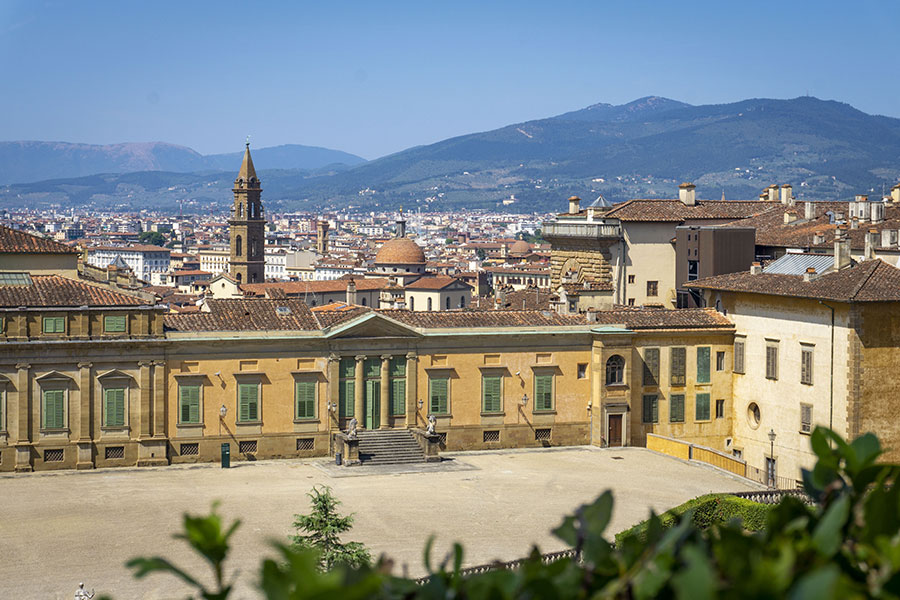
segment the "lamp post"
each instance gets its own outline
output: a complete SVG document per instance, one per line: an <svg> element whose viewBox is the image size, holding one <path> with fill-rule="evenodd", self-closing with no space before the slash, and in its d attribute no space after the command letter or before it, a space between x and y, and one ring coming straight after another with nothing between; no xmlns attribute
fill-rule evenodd
<svg viewBox="0 0 900 600"><path fill-rule="evenodd" d="M529 400L527 394L523 394L522 401L521 399L521 404L523 408L526 407Z"/></svg>
<svg viewBox="0 0 900 600"><path fill-rule="evenodd" d="M769 468L771 468L771 472L770 487L775 487L775 471L774 464L775 466L774 453L774 442L776 438L776 434L772 428L768 434L768 437L770 441L770 464L767 469L767 477L769 474Z"/></svg>

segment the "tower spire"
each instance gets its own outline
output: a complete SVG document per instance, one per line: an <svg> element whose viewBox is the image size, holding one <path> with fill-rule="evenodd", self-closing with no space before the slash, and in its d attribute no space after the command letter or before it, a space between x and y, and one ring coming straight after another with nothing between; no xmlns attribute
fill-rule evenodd
<svg viewBox="0 0 900 600"><path fill-rule="evenodd" d="M245 151L237 180L249 183L250 182L257 182L258 180L249 149L249 138L245 144Z"/></svg>

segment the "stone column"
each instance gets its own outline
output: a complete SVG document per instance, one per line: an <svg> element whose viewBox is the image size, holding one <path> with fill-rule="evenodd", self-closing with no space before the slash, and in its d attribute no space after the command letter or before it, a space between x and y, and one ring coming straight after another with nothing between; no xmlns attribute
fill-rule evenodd
<svg viewBox="0 0 900 600"><path fill-rule="evenodd" d="M364 397L364 364L365 356L359 355L355 357L356 362L355 371L355 380L354 415L358 422L358 426L361 430L365 428L364 410L365 406Z"/></svg>
<svg viewBox="0 0 900 600"><path fill-rule="evenodd" d="M149 438L151 434L151 406L152 400L151 377L150 368L153 362L149 361L139 361L140 370L139 383L139 406L140 410L139 425L139 439Z"/></svg>
<svg viewBox="0 0 900 600"><path fill-rule="evenodd" d="M418 426L417 419L417 402L418 398L417 389L417 358L415 352L411 352L406 355L406 407L407 411L406 418L407 428L414 428Z"/></svg>
<svg viewBox="0 0 900 600"><path fill-rule="evenodd" d="M31 365L26 363L20 363L16 365L17 371L17 420L16 455L15 472L29 472L33 470L31 462L31 422L30 417L32 413L31 406L31 392L29 372Z"/></svg>
<svg viewBox="0 0 900 600"><path fill-rule="evenodd" d="M79 390L80 400L79 419L77 435L77 452L76 469L85 470L94 468L93 457L93 423L92 419L93 409L93 392L92 363L84 362L77 364L79 371Z"/></svg>
<svg viewBox="0 0 900 600"><path fill-rule="evenodd" d="M326 428L330 430L340 428L338 409L340 388L340 374L339 370L340 366L340 356L336 354L331 354L328 359L327 372L327 384L326 403L334 407L334 411L326 410Z"/></svg>
<svg viewBox="0 0 900 600"><path fill-rule="evenodd" d="M389 399L390 393L390 355L381 355L382 362L381 367L380 394L380 429L388 429L390 426L388 422L390 415Z"/></svg>
<svg viewBox="0 0 900 600"><path fill-rule="evenodd" d="M166 375L166 363L162 360L157 360L152 363L154 368L153 373L154 377L153 392L154 399L153 404L153 435L157 438L163 438L167 437L166 424L166 400L167 394Z"/></svg>

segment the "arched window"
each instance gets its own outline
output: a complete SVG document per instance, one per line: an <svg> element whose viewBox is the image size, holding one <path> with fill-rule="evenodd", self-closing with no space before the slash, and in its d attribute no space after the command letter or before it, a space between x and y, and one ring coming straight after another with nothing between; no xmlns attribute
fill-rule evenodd
<svg viewBox="0 0 900 600"><path fill-rule="evenodd" d="M241 273L237 273L236 276L237 282L240 284L242 280L242 275Z"/></svg>
<svg viewBox="0 0 900 600"><path fill-rule="evenodd" d="M465 306L465 296L461 296L460 299L459 306L460 308L464 308Z"/></svg>
<svg viewBox="0 0 900 600"><path fill-rule="evenodd" d="M414 297L410 297L409 304L409 308L412 312L414 309Z"/></svg>
<svg viewBox="0 0 900 600"><path fill-rule="evenodd" d="M427 301L427 309L428 311L432 311L432 298L429 297Z"/></svg>
<svg viewBox="0 0 900 600"><path fill-rule="evenodd" d="M235 246L236 254L239 258L240 257L242 253L242 238L239 234L235 239Z"/></svg>
<svg viewBox="0 0 900 600"><path fill-rule="evenodd" d="M445 301L445 306L446 310L449 310L451 306L451 304L450 297L448 296Z"/></svg>
<svg viewBox="0 0 900 600"><path fill-rule="evenodd" d="M623 384L625 360L621 355L613 355L606 361L606 385Z"/></svg>
<svg viewBox="0 0 900 600"><path fill-rule="evenodd" d="M237 215L239 218L243 216L243 204L238 204L238 208Z"/></svg>
<svg viewBox="0 0 900 600"><path fill-rule="evenodd" d="M361 300L361 304L362 306L366 306L366 303L367 301L365 297L364 296Z"/></svg>

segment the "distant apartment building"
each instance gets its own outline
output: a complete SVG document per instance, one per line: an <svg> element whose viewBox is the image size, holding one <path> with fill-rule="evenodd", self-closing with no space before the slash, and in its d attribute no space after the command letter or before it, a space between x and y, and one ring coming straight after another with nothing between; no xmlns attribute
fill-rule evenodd
<svg viewBox="0 0 900 600"><path fill-rule="evenodd" d="M196 253L200 261L200 270L215 274L228 273L228 266L230 258L230 249L224 248L205 248L201 249Z"/></svg>
<svg viewBox="0 0 900 600"><path fill-rule="evenodd" d="M266 280L272 279L281 280L287 279L287 259L288 251L284 248L279 248L265 248L264 252L265 260L265 265L264 272Z"/></svg>
<svg viewBox="0 0 900 600"><path fill-rule="evenodd" d="M170 250L162 247L149 245L136 245L134 246L100 246L87 249L87 263L96 267L105 268L119 257L134 273L137 277L154 285L162 285L170 268Z"/></svg>

